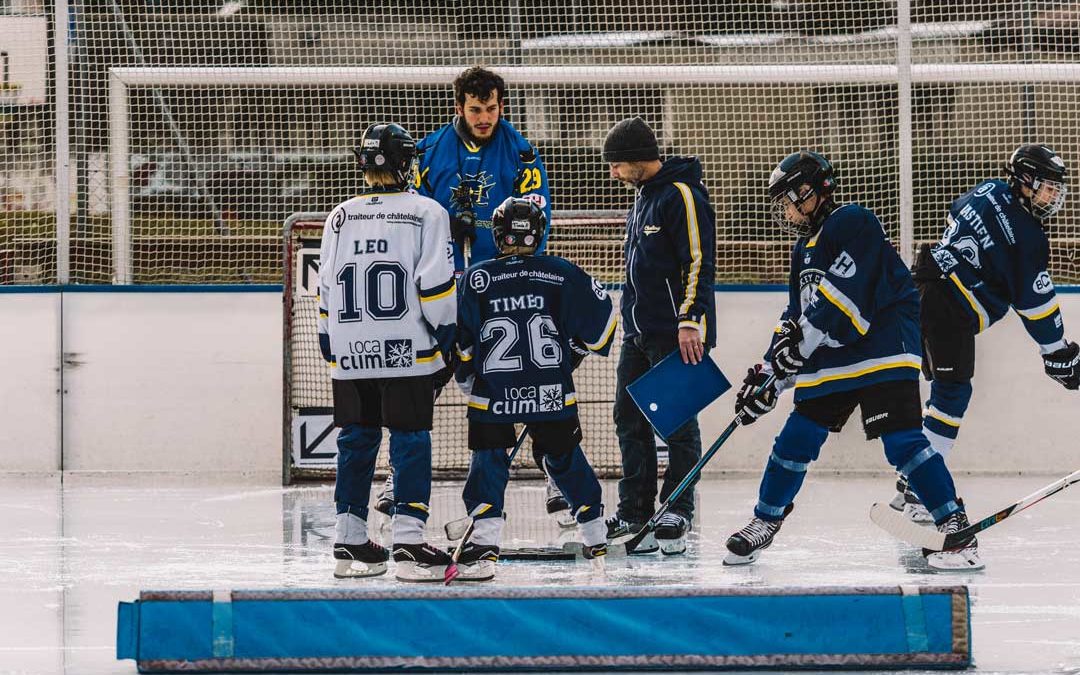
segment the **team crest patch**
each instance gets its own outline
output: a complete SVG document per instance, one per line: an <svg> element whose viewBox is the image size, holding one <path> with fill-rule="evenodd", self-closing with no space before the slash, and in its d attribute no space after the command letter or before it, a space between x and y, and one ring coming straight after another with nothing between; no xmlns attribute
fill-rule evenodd
<svg viewBox="0 0 1080 675"><path fill-rule="evenodd" d="M543 385L539 387L539 401L540 409L545 412L554 412L564 409L565 401L561 384L554 384L552 385Z"/></svg>
<svg viewBox="0 0 1080 675"><path fill-rule="evenodd" d="M389 339L385 341L385 364L387 368L407 368L412 366L414 361L413 354L412 339Z"/></svg>

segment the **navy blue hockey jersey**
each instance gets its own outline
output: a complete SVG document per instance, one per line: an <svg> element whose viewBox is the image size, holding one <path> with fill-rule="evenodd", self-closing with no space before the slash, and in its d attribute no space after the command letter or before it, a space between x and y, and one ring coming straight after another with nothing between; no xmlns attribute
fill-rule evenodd
<svg viewBox="0 0 1080 675"><path fill-rule="evenodd" d="M918 295L909 271L891 244L878 219L870 210L856 204L838 207L825 221L816 236L799 238L792 251L789 285L789 303L780 320L791 318L799 321L804 334L801 350L808 358L795 380L795 400L800 401L887 381L919 379L921 364L921 348Z"/></svg>
<svg viewBox="0 0 1080 675"><path fill-rule="evenodd" d="M969 308L978 331L982 331L1003 317L1011 305L1020 316L1027 331L1045 354L1064 347L1062 319L1053 283L1047 270L1049 250L1047 237L1039 222L1020 204L1004 181L988 179L953 202L948 217L948 225L941 242L933 247L932 255L960 298L962 306Z"/></svg>
<svg viewBox="0 0 1080 675"><path fill-rule="evenodd" d="M577 266L558 256L509 256L479 263L468 268L460 285L458 311L459 329L458 353L461 360L455 378L469 398L468 418L488 422L526 422L567 418L576 413L577 398L572 376L571 341L605 357L610 349L617 322L617 312L603 287Z"/></svg>
<svg viewBox="0 0 1080 675"><path fill-rule="evenodd" d="M491 232L491 217L494 209L510 196L528 198L543 209L547 217L550 231L551 215L550 197L546 170L535 148L506 120L501 119L490 141L482 146L466 142L456 133L453 122L425 137L417 144L418 162L415 185L419 193L437 200L453 217L470 210L474 215L477 237L471 248L472 263L485 261L498 255ZM463 254L455 242L455 270L465 269ZM546 231L537 253L542 253L546 245Z"/></svg>

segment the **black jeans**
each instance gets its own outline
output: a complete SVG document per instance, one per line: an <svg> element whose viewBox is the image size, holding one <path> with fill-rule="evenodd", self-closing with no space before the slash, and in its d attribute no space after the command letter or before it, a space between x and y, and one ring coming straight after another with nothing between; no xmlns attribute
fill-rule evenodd
<svg viewBox="0 0 1080 675"><path fill-rule="evenodd" d="M620 446L623 476L619 482L619 502L617 514L624 520L636 523L644 523L657 509L657 458L654 430L626 391L626 386L634 381L678 347L675 337L650 336L636 336L623 343L618 365L614 419ZM662 503L700 458L702 453L699 426L695 416L668 438L669 463L659 495ZM693 514L694 488L692 484L673 504L671 510L690 518Z"/></svg>

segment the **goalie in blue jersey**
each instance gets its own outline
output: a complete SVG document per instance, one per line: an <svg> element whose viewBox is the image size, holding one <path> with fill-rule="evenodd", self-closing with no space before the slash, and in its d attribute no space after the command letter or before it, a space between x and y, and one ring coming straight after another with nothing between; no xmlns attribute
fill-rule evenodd
<svg viewBox="0 0 1080 675"><path fill-rule="evenodd" d="M618 317L606 290L576 265L560 257L534 255L545 231L546 215L533 201L510 197L493 213L492 226L499 257L470 266L461 280L458 310L459 332L457 382L468 397L468 442L473 454L463 496L467 512L474 518L473 537L463 547L459 560L460 580L493 579L504 523L504 494L509 476L508 449L515 444L515 422L525 425L547 473L566 497L581 535L586 558L597 558L606 554L606 535L600 485L581 447L582 435L572 371L588 353L609 354Z"/></svg>
<svg viewBox="0 0 1080 675"><path fill-rule="evenodd" d="M791 254L788 302L762 363L751 368L738 395L735 409L747 424L773 409L780 391L793 387L795 407L774 443L759 490L759 499L750 522L728 539L726 564L751 564L771 543L791 510L811 462L816 459L830 431L838 432L858 406L867 439L881 439L887 460L904 476L929 510L939 530L953 533L969 524L942 456L934 451L923 432L919 386L921 357L918 296L910 273L898 255L874 213L857 204L838 205L833 197L836 184L832 164L817 152L801 150L784 158L770 175L769 189L774 223L798 237ZM929 566L940 569L981 569L974 536L953 551L925 552Z"/></svg>
<svg viewBox="0 0 1080 675"><path fill-rule="evenodd" d="M1005 316L1011 308L1020 316L1024 327L1037 346L1047 375L1070 391L1080 388L1080 346L1064 338L1063 322L1049 268L1049 244L1046 231L1048 221L1059 212L1065 201L1067 168L1061 157L1046 145L1025 144L1016 149L1005 166L1006 180L994 179L983 181L953 201L946 219L948 224L939 243L921 248L912 271L920 292L924 353L923 372L931 382L931 394L923 415L923 428L935 451L945 457L951 451L973 393L972 380L975 369L975 336ZM927 510L901 476L897 485L898 492L891 505L919 523L928 519Z"/></svg>

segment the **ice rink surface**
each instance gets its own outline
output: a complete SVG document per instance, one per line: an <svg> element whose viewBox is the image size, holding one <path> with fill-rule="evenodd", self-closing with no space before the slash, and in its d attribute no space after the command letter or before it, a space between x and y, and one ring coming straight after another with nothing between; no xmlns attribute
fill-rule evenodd
<svg viewBox="0 0 1080 675"><path fill-rule="evenodd" d="M137 672L133 661L115 661L116 606L144 589L215 589L305 587L403 586L390 575L374 579L339 581L331 577L334 512L331 486L280 487L222 482L214 485L165 476L152 478L39 478L0 478L3 517L0 527L0 673L59 673L85 675ZM973 596L974 673L1080 673L1080 488L1069 489L990 529L979 538L987 569L977 573L931 574L918 551L889 538L868 520L869 504L893 496L890 477L850 477L812 473L777 541L752 567L723 568L725 536L747 523L756 498L757 478L710 476L700 486L689 555L678 557L653 555L608 559L606 578L595 576L586 562L503 562L494 583L501 585L614 585L777 586L968 583ZM540 481L511 482L506 505L510 516L505 547L559 544L567 538L544 512L544 487ZM959 477L958 486L974 520L1008 504L1060 476ZM440 483L434 488L429 535L433 542L445 544L441 524L464 515L459 483ZM612 509L616 500L615 481L605 482L605 501ZM386 519L373 513L376 528Z"/></svg>

